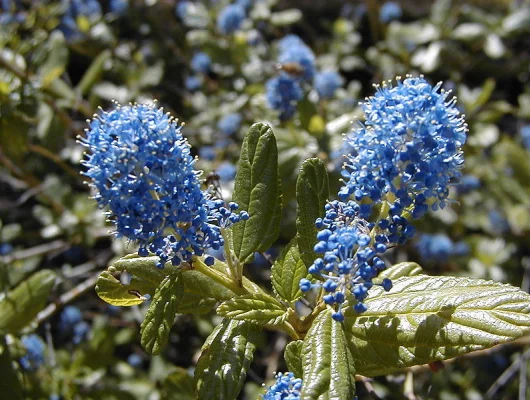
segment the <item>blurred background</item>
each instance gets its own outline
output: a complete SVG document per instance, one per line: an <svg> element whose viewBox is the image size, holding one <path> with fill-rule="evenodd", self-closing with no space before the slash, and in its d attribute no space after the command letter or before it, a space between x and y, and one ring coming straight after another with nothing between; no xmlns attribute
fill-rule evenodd
<svg viewBox="0 0 530 400"><path fill-rule="evenodd" d="M423 74L433 85L442 80L444 90L452 90L469 126L462 183L452 188L449 206L416 222L417 237L391 254L388 262L416 261L430 274L463 275L509 283L528 291L530 282L530 0L347 1L228 0L81 0L59 1L0 0L0 293L0 369L3 379L20 379L24 399L194 399L191 376L201 345L219 319L214 315L179 315L163 355L150 357L140 347L139 327L147 306L110 307L93 292L97 274L119 257L136 251L134 243L112 238L112 224L96 206L82 173L83 148L76 140L88 126L86 119L118 103L156 101L184 124L183 132L191 144L205 178L214 176L223 197L229 201L242 138L253 121L270 122L277 136L285 202L282 233L277 243L248 267L246 273L267 287L271 262L295 233L294 184L301 161L314 155L324 160L337 190L344 147L341 135L352 130L351 120L363 117L358 102L375 92L373 85L407 74ZM357 383L360 399L530 399L527 367L530 348L524 340L448 362ZM242 399L256 399L275 371L285 371L282 354L287 338L278 332L266 332L247 378Z"/></svg>

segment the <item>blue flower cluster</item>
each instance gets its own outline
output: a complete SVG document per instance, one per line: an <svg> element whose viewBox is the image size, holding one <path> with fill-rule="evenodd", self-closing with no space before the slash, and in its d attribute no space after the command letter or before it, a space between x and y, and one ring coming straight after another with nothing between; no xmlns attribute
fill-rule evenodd
<svg viewBox="0 0 530 400"><path fill-rule="evenodd" d="M26 371L34 372L43 364L45 360L44 358L45 344L38 335L34 334L30 334L22 338L22 343L26 349L26 354L19 359L20 366Z"/></svg>
<svg viewBox="0 0 530 400"><path fill-rule="evenodd" d="M388 248L404 243L414 236L415 230L409 221L410 217L417 218L424 214L430 206L434 209L444 207L450 185L459 180L463 158L461 147L466 138L466 126L455 105L455 99L447 101L448 92L439 92L440 84L433 88L422 78L407 77L403 82L398 78L396 87L384 85L363 106L367 121L346 137L345 148L349 150L342 173L345 183L338 193L340 201L335 200L326 205L324 218L316 221L318 243L314 246L314 251L323 255L310 266L309 272L321 279L316 284L307 279L300 280L300 287L303 293L315 288L322 288L326 293L323 298L325 303L336 308L332 318L341 322L344 318L342 310L344 302L348 301L357 313L366 311L365 300L376 276L385 268L385 263L380 257ZM374 204L381 204L376 222L371 222ZM379 284L387 291L391 289L393 283L386 278ZM463 251L455 246L452 251Z"/></svg>
<svg viewBox="0 0 530 400"><path fill-rule="evenodd" d="M343 80L341 76L335 71L324 71L322 72L318 72L315 76L314 85L320 97L324 99L328 99L332 97L337 89L342 86Z"/></svg>
<svg viewBox="0 0 530 400"><path fill-rule="evenodd" d="M0 25L7 25L13 23L20 23L24 22L26 18L26 14L23 10L22 4L20 0L2 0L0 3Z"/></svg>
<svg viewBox="0 0 530 400"><path fill-rule="evenodd" d="M383 4L380 10L380 21L384 23L388 23L394 20L401 18L403 12L398 2L391 1Z"/></svg>
<svg viewBox="0 0 530 400"><path fill-rule="evenodd" d="M222 34L227 35L239 30L243 22L246 17L246 13L245 8L238 4L231 4L223 8L219 14L217 20L217 28Z"/></svg>
<svg viewBox="0 0 530 400"><path fill-rule="evenodd" d="M418 251L421 258L426 262L441 261L441 262L446 261L452 256L462 256L469 253L469 246L464 242L454 242L446 235L442 233L438 234L424 234L420 235L416 244L416 248Z"/></svg>
<svg viewBox="0 0 530 400"><path fill-rule="evenodd" d="M530 125L526 125L522 127L520 132L521 134L522 142L525 148L529 150L530 150Z"/></svg>
<svg viewBox="0 0 530 400"><path fill-rule="evenodd" d="M467 127L455 105L456 99L447 100L449 92L439 91L441 83L433 87L422 77L408 77L403 81L397 78L397 86L385 85L378 87L376 95L370 98L362 105L367 120L346 137L347 147L352 151L347 156L342 173L345 183L339 193L340 199L346 199L353 195L356 201L369 200L373 203L388 202L392 204L391 211L393 215L399 215L408 210L414 218L418 218L428 211L429 204L434 211L439 207L444 207L449 190L449 186L459 181L463 159L461 147L465 142Z"/></svg>
<svg viewBox="0 0 530 400"><path fill-rule="evenodd" d="M91 179L99 207L107 207L116 226L116 235L140 243L139 255L146 256L150 252L158 255L160 269L167 261L177 265L183 261L189 262L193 254L202 255L207 248L219 249L223 244L220 228L249 217L247 213L234 214L238 204L230 204L228 208L224 206L224 202L213 198L200 187L200 172L194 169L195 160L192 156L189 145L180 132L181 127L160 109L152 105L116 106L113 110L96 115L91 122L86 137L80 141L91 151L83 163L88 169L85 175Z"/></svg>
<svg viewBox="0 0 530 400"><path fill-rule="evenodd" d="M361 206L352 201L345 203L334 200L327 204L325 218L316 220L316 225L320 230L317 236L318 242L315 246L314 251L324 256L317 258L309 269L310 273L325 279L324 283L312 283L307 279L301 279L300 284L301 291L306 292L315 287L321 287L325 290L324 303L331 305L338 305L337 311L333 314L333 318L338 321L342 321L344 317L342 310L344 301L353 295L356 301L353 307L356 312L361 313L367 309L363 302L367 296L368 290L375 284L371 281L386 267L385 262L377 255L384 253L391 242L391 234L386 230L372 237L372 232L375 232L375 224L368 223L361 215ZM392 286L390 279L384 279L381 285L387 292Z"/></svg>
<svg viewBox="0 0 530 400"><path fill-rule="evenodd" d="M267 391L263 396L263 400L300 400L302 384L302 379L298 378L295 378L293 372L289 372L284 374L279 372L276 376L276 383L269 387Z"/></svg>
<svg viewBox="0 0 530 400"><path fill-rule="evenodd" d="M280 52L278 57L278 61L286 73L291 75L304 81L310 82L315 77L315 56L311 48L306 45L301 38L296 35L290 34L279 41L278 46Z"/></svg>
<svg viewBox="0 0 530 400"><path fill-rule="evenodd" d="M301 100L304 94L302 87L309 87L311 83L317 91L321 99L327 99L333 96L337 88L343 84L343 80L337 72L333 71L327 71L316 73L315 56L313 52L297 35L290 34L282 38L278 43L278 48L279 52L278 61L278 66L281 71L279 75L267 81L266 86L266 96L268 103L271 108L280 112L279 116L281 120L286 120L292 118L295 113L298 101Z"/></svg>
<svg viewBox="0 0 530 400"><path fill-rule="evenodd" d="M217 126L223 135L227 136L231 136L238 132L243 118L241 114L237 113L231 113L226 115L220 119Z"/></svg>
<svg viewBox="0 0 530 400"><path fill-rule="evenodd" d="M73 343L77 344L83 341L87 336L90 330L90 325L85 321L83 321L82 314L78 307L72 306L66 306L62 312L59 318L59 322L58 327L60 334L66 337L71 338Z"/></svg>
<svg viewBox="0 0 530 400"><path fill-rule="evenodd" d="M198 73L201 73L206 74L209 72L211 64L211 60L210 58L206 53L202 52L199 52L195 53L191 60L190 65L192 70Z"/></svg>
<svg viewBox="0 0 530 400"><path fill-rule="evenodd" d="M296 110L297 102L303 98L303 92L298 82L298 81L284 74L280 74L266 82L266 97L269 105L272 109L280 111L280 115L279 116L280 120L287 120L293 117Z"/></svg>

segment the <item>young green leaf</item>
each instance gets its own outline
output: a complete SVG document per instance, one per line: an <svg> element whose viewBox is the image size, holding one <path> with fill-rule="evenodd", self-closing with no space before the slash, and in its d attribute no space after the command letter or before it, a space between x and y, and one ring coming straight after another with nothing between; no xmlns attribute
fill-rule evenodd
<svg viewBox="0 0 530 400"><path fill-rule="evenodd" d="M321 400L351 400L355 395L355 372L354 361L346 339L342 324L333 320L331 310L327 309L319 314L313 323L304 340L302 348L303 383L301 397L302 399Z"/></svg>
<svg viewBox="0 0 530 400"><path fill-rule="evenodd" d="M271 272L271 278L274 291L283 299L288 302L293 302L302 297L302 293L299 287L299 283L300 279L308 277L308 272L306 266L300 257L298 246L294 240L284 251L282 255L278 258L272 267Z"/></svg>
<svg viewBox="0 0 530 400"><path fill-rule="evenodd" d="M288 316L286 307L273 297L263 293L253 293L231 299L223 303L218 307L217 312L220 316L238 320L244 320L261 325L277 325L283 323Z"/></svg>
<svg viewBox="0 0 530 400"><path fill-rule="evenodd" d="M344 324L350 349L356 361L357 372L362 375L373 376L391 373L405 367L424 364L439 360L444 360L513 340L530 332L530 295L515 287L490 281L456 277L432 277L423 275L397 279L391 291L386 294L381 287L372 287L365 302L368 309L364 314L356 314L349 306L345 314L346 318Z"/></svg>
<svg viewBox="0 0 530 400"><path fill-rule="evenodd" d="M247 371L252 361L260 328L254 324L243 321L225 319L210 335L203 346L201 355L197 363L195 374L196 391L198 400L231 400L236 399L244 383Z"/></svg>
<svg viewBox="0 0 530 400"><path fill-rule="evenodd" d="M182 293L183 285L180 279L180 274L167 276L156 290L144 320L141 325L141 343L143 348L150 354L156 355L160 353L168 340L170 330L173 325L177 311L177 307L179 300L179 295Z"/></svg>
<svg viewBox="0 0 530 400"><path fill-rule="evenodd" d="M296 186L297 212L296 226L297 228L297 239L300 256L308 268L318 256L314 251L314 247L317 242L316 236L317 232L315 225L315 220L320 217L324 217L326 201L329 199L329 181L326 169L322 160L316 158L312 158L304 161L301 167Z"/></svg>
<svg viewBox="0 0 530 400"><path fill-rule="evenodd" d="M20 283L0 300L0 334L12 333L13 334L18 332L31 322L44 307L55 283L56 275L53 271L44 269L35 273L25 280Z"/></svg>
<svg viewBox="0 0 530 400"><path fill-rule="evenodd" d="M242 221L234 225L232 229L233 248L236 256L241 263L246 263L252 260L255 251L265 251L276 239L279 233L281 214L281 186L278 165L278 155L275 137L270 127L263 123L255 123L250 128L243 142L233 194L233 201L237 202L241 210L248 211L250 218L246 221Z"/></svg>
<svg viewBox="0 0 530 400"><path fill-rule="evenodd" d="M294 373L296 377L303 377L302 351L303 341L301 340L296 340L287 344L284 353L284 358L286 362L289 371Z"/></svg>
<svg viewBox="0 0 530 400"><path fill-rule="evenodd" d="M131 306L143 303L147 299L143 296L147 294L153 295L157 287L157 285L153 283L139 279L133 275L129 284L123 284L108 271L104 271L100 273L96 282L95 291L100 298L109 304L116 306Z"/></svg>

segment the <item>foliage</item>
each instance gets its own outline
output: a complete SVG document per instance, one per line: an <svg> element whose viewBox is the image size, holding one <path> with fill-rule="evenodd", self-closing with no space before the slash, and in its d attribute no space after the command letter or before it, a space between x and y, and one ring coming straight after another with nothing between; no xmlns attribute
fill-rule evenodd
<svg viewBox="0 0 530 400"><path fill-rule="evenodd" d="M310 3L266 1L162 1L127 0L7 1L0 4L0 348L1 392L10 398L91 399L203 398L224 399L336 399L369 398L404 399L412 396L436 398L525 398L526 381L525 335L530 331L528 283L530 216L530 117L529 60L530 6L522 1L479 2L442 0L409 7L407 2ZM518 367L520 376L503 385L491 383ZM468 129L465 137L460 113L464 114ZM376 91L371 84L384 82Z"/></svg>

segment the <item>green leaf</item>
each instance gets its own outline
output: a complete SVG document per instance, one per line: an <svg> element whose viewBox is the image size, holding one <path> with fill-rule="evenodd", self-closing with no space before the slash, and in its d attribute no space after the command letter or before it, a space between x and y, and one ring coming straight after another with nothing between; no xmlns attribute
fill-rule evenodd
<svg viewBox="0 0 530 400"><path fill-rule="evenodd" d="M185 270L181 275L184 286L184 290L188 293L192 294L199 295L203 298L211 298L217 301L224 301L232 298L236 295L232 291L226 288L212 279L197 271L193 270Z"/></svg>
<svg viewBox="0 0 530 400"><path fill-rule="evenodd" d="M56 275L53 271L44 269L35 273L27 279L23 281L5 295L0 302L0 334L13 333L17 333L30 323L45 306L51 292L55 283Z"/></svg>
<svg viewBox="0 0 530 400"><path fill-rule="evenodd" d="M320 217L324 217L325 211L324 207L329 197L329 181L326 169L322 160L315 158L308 159L302 164L296 185L297 213L296 225L297 229L297 241L301 257L307 267L311 266L315 259L319 257L314 251L314 247L317 242L316 235L318 231L315 226L315 220Z"/></svg>
<svg viewBox="0 0 530 400"><path fill-rule="evenodd" d="M106 49L99 54L90 65L84 74L81 80L78 84L76 88L77 92L81 95L86 94L90 89L100 78L103 72L105 65L111 58L112 54L110 50Z"/></svg>
<svg viewBox="0 0 530 400"><path fill-rule="evenodd" d="M108 271L104 271L100 273L96 282L95 291L100 298L109 304L116 306L131 306L143 303L146 299L145 294L153 295L158 285L148 281L140 279L134 276L131 276L131 280L129 284L123 284Z"/></svg>
<svg viewBox="0 0 530 400"><path fill-rule="evenodd" d="M411 262L403 262L394 265L382 271L374 280L377 284L385 278L388 278L392 280L395 280L402 277L415 276L423 273L423 269L417 263Z"/></svg>
<svg viewBox="0 0 530 400"><path fill-rule="evenodd" d="M43 64L39 67L38 72L42 86L45 88L49 86L51 82L60 77L65 71L68 61L68 49L63 35L58 32L52 32L49 37L48 41L46 42L47 52L46 58Z"/></svg>
<svg viewBox="0 0 530 400"><path fill-rule="evenodd" d="M340 400L351 400L355 395L355 372L354 361L346 339L342 324L332 320L332 311L328 308L319 314L313 323L304 340L302 348L303 380L301 399L314 400L318 399L325 400L335 399Z"/></svg>
<svg viewBox="0 0 530 400"><path fill-rule="evenodd" d="M5 399L22 399L22 387L14 369L9 347L6 343L4 336L0 336L0 373L2 377L0 380L0 392Z"/></svg>
<svg viewBox="0 0 530 400"><path fill-rule="evenodd" d="M297 340L289 343L287 345L284 352L284 358L286 362L289 371L293 372L295 376L301 378L303 375L302 352L303 340Z"/></svg>
<svg viewBox="0 0 530 400"><path fill-rule="evenodd" d="M283 323L287 317L287 310L280 302L273 297L263 293L253 293L231 299L223 303L218 307L217 312L220 316L238 320L244 320L262 325L277 325Z"/></svg>
<svg viewBox="0 0 530 400"><path fill-rule="evenodd" d="M293 302L300 298L303 295L299 287L299 283L300 279L308 277L308 272L306 266L300 257L298 247L295 240L284 250L283 253L276 261L273 265L271 271L271 278L274 291L283 299L288 302Z"/></svg>
<svg viewBox="0 0 530 400"><path fill-rule="evenodd" d="M279 233L281 214L281 185L278 167L278 155L275 137L270 127L263 123L255 123L250 128L243 142L233 194L233 199L239 206L241 210L247 210L250 216L249 220L237 223L232 227L234 252L240 263L246 263L252 261L254 252L267 250L276 239Z"/></svg>
<svg viewBox="0 0 530 400"><path fill-rule="evenodd" d="M166 377L163 381L163 398L167 400L196 400L193 377L189 375L188 369L177 367L177 369Z"/></svg>
<svg viewBox="0 0 530 400"><path fill-rule="evenodd" d="M394 288L387 294L381 287L372 287L365 302L368 309L364 314L356 314L351 307L346 307L344 324L350 349L356 361L357 373L368 376L388 374L409 366L424 364L439 360L444 360L513 340L530 332L530 295L515 287L490 281L456 277L432 277L423 275L403 277L393 282Z"/></svg>
<svg viewBox="0 0 530 400"><path fill-rule="evenodd" d="M141 325L141 342L142 346L149 354L156 355L160 353L167 342L169 337L169 333L174 322L177 311L178 298L180 293L182 293L182 288L183 284L180 280L180 274L167 276L157 289L147 312L144 320Z"/></svg>
<svg viewBox="0 0 530 400"><path fill-rule="evenodd" d="M259 327L249 322L226 319L216 327L203 346L201 355L197 363L195 374L196 391L198 400L231 400L236 399L244 383L247 371L253 358L259 331Z"/></svg>

